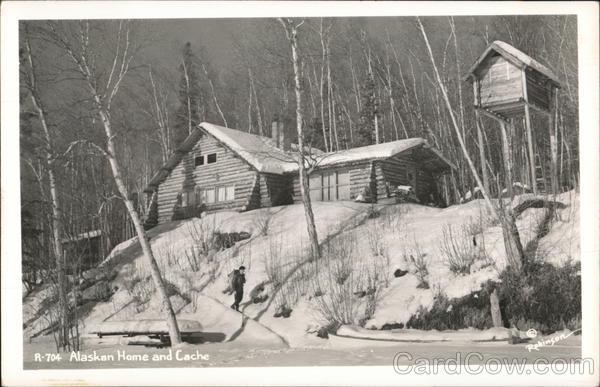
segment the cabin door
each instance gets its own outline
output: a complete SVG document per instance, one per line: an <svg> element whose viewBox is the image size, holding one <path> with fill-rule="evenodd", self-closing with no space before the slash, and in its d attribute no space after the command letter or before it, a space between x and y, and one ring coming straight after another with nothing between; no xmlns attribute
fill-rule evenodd
<svg viewBox="0 0 600 387"><path fill-rule="evenodd" d="M415 167L408 167L407 174L407 179L409 184L412 188L413 192L415 192L416 194L417 188L417 168Z"/></svg>

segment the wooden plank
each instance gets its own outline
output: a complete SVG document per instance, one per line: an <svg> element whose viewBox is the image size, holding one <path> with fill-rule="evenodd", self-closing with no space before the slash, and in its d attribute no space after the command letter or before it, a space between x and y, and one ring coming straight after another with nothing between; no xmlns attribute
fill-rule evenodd
<svg viewBox="0 0 600 387"><path fill-rule="evenodd" d="M507 122L506 121L508 120L506 118L489 110L485 108L480 108L482 109L479 109L481 113L488 117L500 122L501 121Z"/></svg>

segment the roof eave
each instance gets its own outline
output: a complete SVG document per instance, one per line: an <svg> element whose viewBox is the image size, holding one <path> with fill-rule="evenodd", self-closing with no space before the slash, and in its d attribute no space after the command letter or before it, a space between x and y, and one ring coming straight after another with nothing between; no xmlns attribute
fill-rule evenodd
<svg viewBox="0 0 600 387"><path fill-rule="evenodd" d="M491 51L495 51L503 57L510 61L513 64L521 69L530 68L542 74L548 78L551 83L560 89L561 84L557 77L550 69L528 56L533 61L546 68L546 72L543 72L536 68L525 63L513 55L494 41L486 49L476 60L463 77L463 81L470 81L472 82L475 77L475 71L487 57Z"/></svg>

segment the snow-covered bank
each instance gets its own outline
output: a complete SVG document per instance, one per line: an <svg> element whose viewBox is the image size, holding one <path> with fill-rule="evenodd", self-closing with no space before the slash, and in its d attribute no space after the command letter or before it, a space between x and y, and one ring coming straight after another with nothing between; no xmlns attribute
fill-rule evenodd
<svg viewBox="0 0 600 387"><path fill-rule="evenodd" d="M312 280L320 263L307 263L307 234L302 204L297 204L239 213L225 211L200 218L162 224L149 231L150 242L168 287L173 307L180 318L199 321L210 341L228 341L276 347L326 347L334 342L316 337L311 326L322 326L326 323L319 309ZM313 203L319 240L324 245L339 240L352 243L352 254L363 263L384 262L380 288L373 313L361 322L366 329L359 328L358 333L386 337L391 331L373 331L386 325L405 324L419 311L430 309L438 295L452 299L462 297L477 291L488 281L496 281L506 262L501 229L486 214L482 199L473 201L443 209L410 204L381 204L374 206L351 202L317 202ZM81 314L82 331L89 332L93 326L104 321L115 322L137 319L158 319L163 317L138 241L134 238L116 246L102 266L117 273L109 286L114 292L108 300L88 304ZM548 234L538 241L538 257L556 265L579 260L579 201L577 193L569 192L556 198L566 207L559 209ZM473 239L466 242L485 247L486 260L476 260L466 272L458 274L450 270L441 249L442 242L450 229L458 239L464 227ZM50 296L48 289L34 293L24 300L25 337L30 337L49 325L48 300ZM242 264L247 267L245 291L241 314L231 310L232 296L222 292L227 286L227 274ZM469 331L455 333L411 331L398 333L405 340L453 337L479 337L483 339L505 340L506 331ZM545 209L529 208L518 217L517 223L524 246L535 239ZM201 250L215 232L224 233L248 233L251 237L239 241L231 248ZM306 283L288 288L271 283L274 263L288 282L301 281ZM427 286L423 286L413 263L406 258L420 256L426 268ZM290 303L291 313L288 318L274 317L282 302ZM260 284L264 289L262 302L252 302L250 294ZM366 289L351 289L361 296L359 303L367 299ZM532 196L523 195L515 199L514 205ZM369 217L374 210L380 215ZM393 276L397 270L404 275Z"/></svg>

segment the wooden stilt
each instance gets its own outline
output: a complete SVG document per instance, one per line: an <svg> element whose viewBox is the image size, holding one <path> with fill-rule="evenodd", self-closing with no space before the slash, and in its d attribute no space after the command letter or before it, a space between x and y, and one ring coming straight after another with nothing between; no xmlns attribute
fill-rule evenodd
<svg viewBox="0 0 600 387"><path fill-rule="evenodd" d="M511 200L514 198L512 185L513 181L512 174L512 161L509 140L506 131L506 125L504 121L499 121L501 129L502 144L503 154L503 159L505 171L505 183L507 191Z"/></svg>
<svg viewBox="0 0 600 387"><path fill-rule="evenodd" d="M528 149L530 164L531 181L533 193L536 195L538 194L536 174L536 165L535 167L536 160L534 152L533 136L532 132L530 114L528 103L524 105L525 113L525 119L526 129L527 135Z"/></svg>
<svg viewBox="0 0 600 387"><path fill-rule="evenodd" d="M480 120L479 112L476 108L475 112L476 116L476 122L477 132L479 147L480 163L482 171L483 184L485 190L489 195L489 181L488 172L486 166L487 165L485 151L483 135Z"/></svg>
<svg viewBox="0 0 600 387"><path fill-rule="evenodd" d="M551 111L549 117L549 129L551 152L551 176L552 192L555 196L558 192L558 185L557 162L557 128L556 126L557 122L556 118L557 104L557 96L556 89L553 88L551 92L551 99L550 103Z"/></svg>

